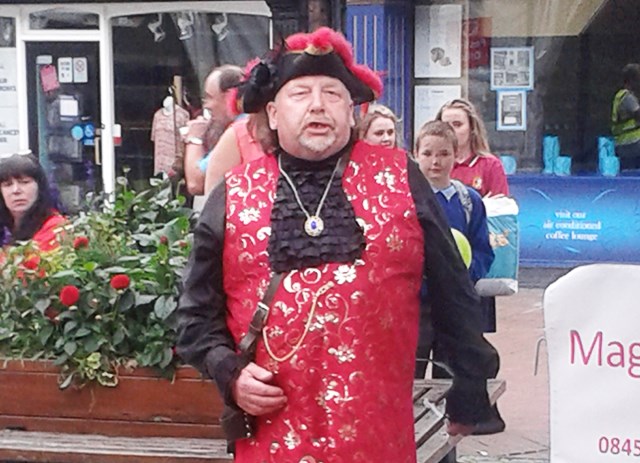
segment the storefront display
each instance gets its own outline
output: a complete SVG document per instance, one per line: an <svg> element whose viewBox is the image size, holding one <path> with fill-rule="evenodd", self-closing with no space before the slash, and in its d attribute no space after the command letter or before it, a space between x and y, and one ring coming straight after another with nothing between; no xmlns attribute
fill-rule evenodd
<svg viewBox="0 0 640 463"><path fill-rule="evenodd" d="M270 37L270 10L265 1L203 1L181 2L179 8L168 2L111 2L46 4L27 2L2 2L0 17L0 154L29 149L39 157L60 197L63 210L73 213L85 204L88 193L113 192L116 177L126 171L132 181L143 181L168 170L154 165L154 145L152 133L154 115L171 90L181 124L200 113L203 81L213 67L223 64L242 65L268 49Z"/></svg>

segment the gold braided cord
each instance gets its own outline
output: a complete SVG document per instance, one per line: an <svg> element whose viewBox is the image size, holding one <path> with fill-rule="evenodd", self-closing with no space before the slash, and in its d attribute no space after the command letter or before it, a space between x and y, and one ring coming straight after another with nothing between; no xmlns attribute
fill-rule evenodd
<svg viewBox="0 0 640 463"><path fill-rule="evenodd" d="M265 348L270 357L277 362L285 362L295 355L302 345L311 327L314 318L318 300L321 296L335 285L331 281L324 285L314 294L308 318L306 322L304 331L290 352L283 356L278 356L274 353L269 344L268 337L265 329L262 331ZM268 314L264 324L266 325L268 318Z"/></svg>

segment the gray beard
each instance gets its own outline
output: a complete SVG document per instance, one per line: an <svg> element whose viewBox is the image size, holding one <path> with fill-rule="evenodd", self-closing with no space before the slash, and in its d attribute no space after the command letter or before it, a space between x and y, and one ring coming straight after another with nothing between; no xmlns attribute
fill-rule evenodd
<svg viewBox="0 0 640 463"><path fill-rule="evenodd" d="M337 138L335 134L331 133L327 137L323 138L314 138L302 136L299 140L300 145L309 150L313 152L318 154L323 153L334 144Z"/></svg>

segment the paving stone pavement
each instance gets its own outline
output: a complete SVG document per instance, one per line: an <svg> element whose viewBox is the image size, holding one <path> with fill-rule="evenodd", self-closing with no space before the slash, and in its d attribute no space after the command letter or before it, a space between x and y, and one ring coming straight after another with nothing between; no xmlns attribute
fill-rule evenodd
<svg viewBox="0 0 640 463"><path fill-rule="evenodd" d="M526 287L522 288L516 295L497 298L497 332L485 336L498 350L501 357L501 368L498 377L506 379L506 391L498 402L500 411L507 425L505 432L496 435L471 437L465 438L458 447L458 463L549 463L549 404L547 362L546 350L543 343L540 352L538 375L534 375L534 361L537 342L543 335L543 320L542 301L544 290L540 287ZM547 286L548 282L538 278L533 286Z"/></svg>

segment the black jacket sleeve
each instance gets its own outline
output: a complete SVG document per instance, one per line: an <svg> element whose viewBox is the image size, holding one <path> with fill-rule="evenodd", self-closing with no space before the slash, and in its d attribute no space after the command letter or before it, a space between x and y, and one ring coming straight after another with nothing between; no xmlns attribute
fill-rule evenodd
<svg viewBox="0 0 640 463"><path fill-rule="evenodd" d="M194 243L183 279L183 291L180 298L178 310L178 338L176 348L178 354L185 362L194 366L206 377L214 379L225 402L232 405L231 384L239 372L239 361L234 340L226 325L226 300L223 288L223 277L222 260L225 219L225 183L221 182L210 194L202 211L194 232Z"/></svg>
<svg viewBox="0 0 640 463"><path fill-rule="evenodd" d="M446 351L454 375L453 384L447 396L447 413L452 421L467 424L474 424L489 420L493 415L486 388L486 379L495 377L499 367L499 358L496 350L483 338L480 321L480 300L474 289L467 270L457 249L447 221L429 184L414 162L408 158L408 177L411 193L415 202L419 221L424 231L424 246L425 272L431 301L432 319L438 341Z"/></svg>

